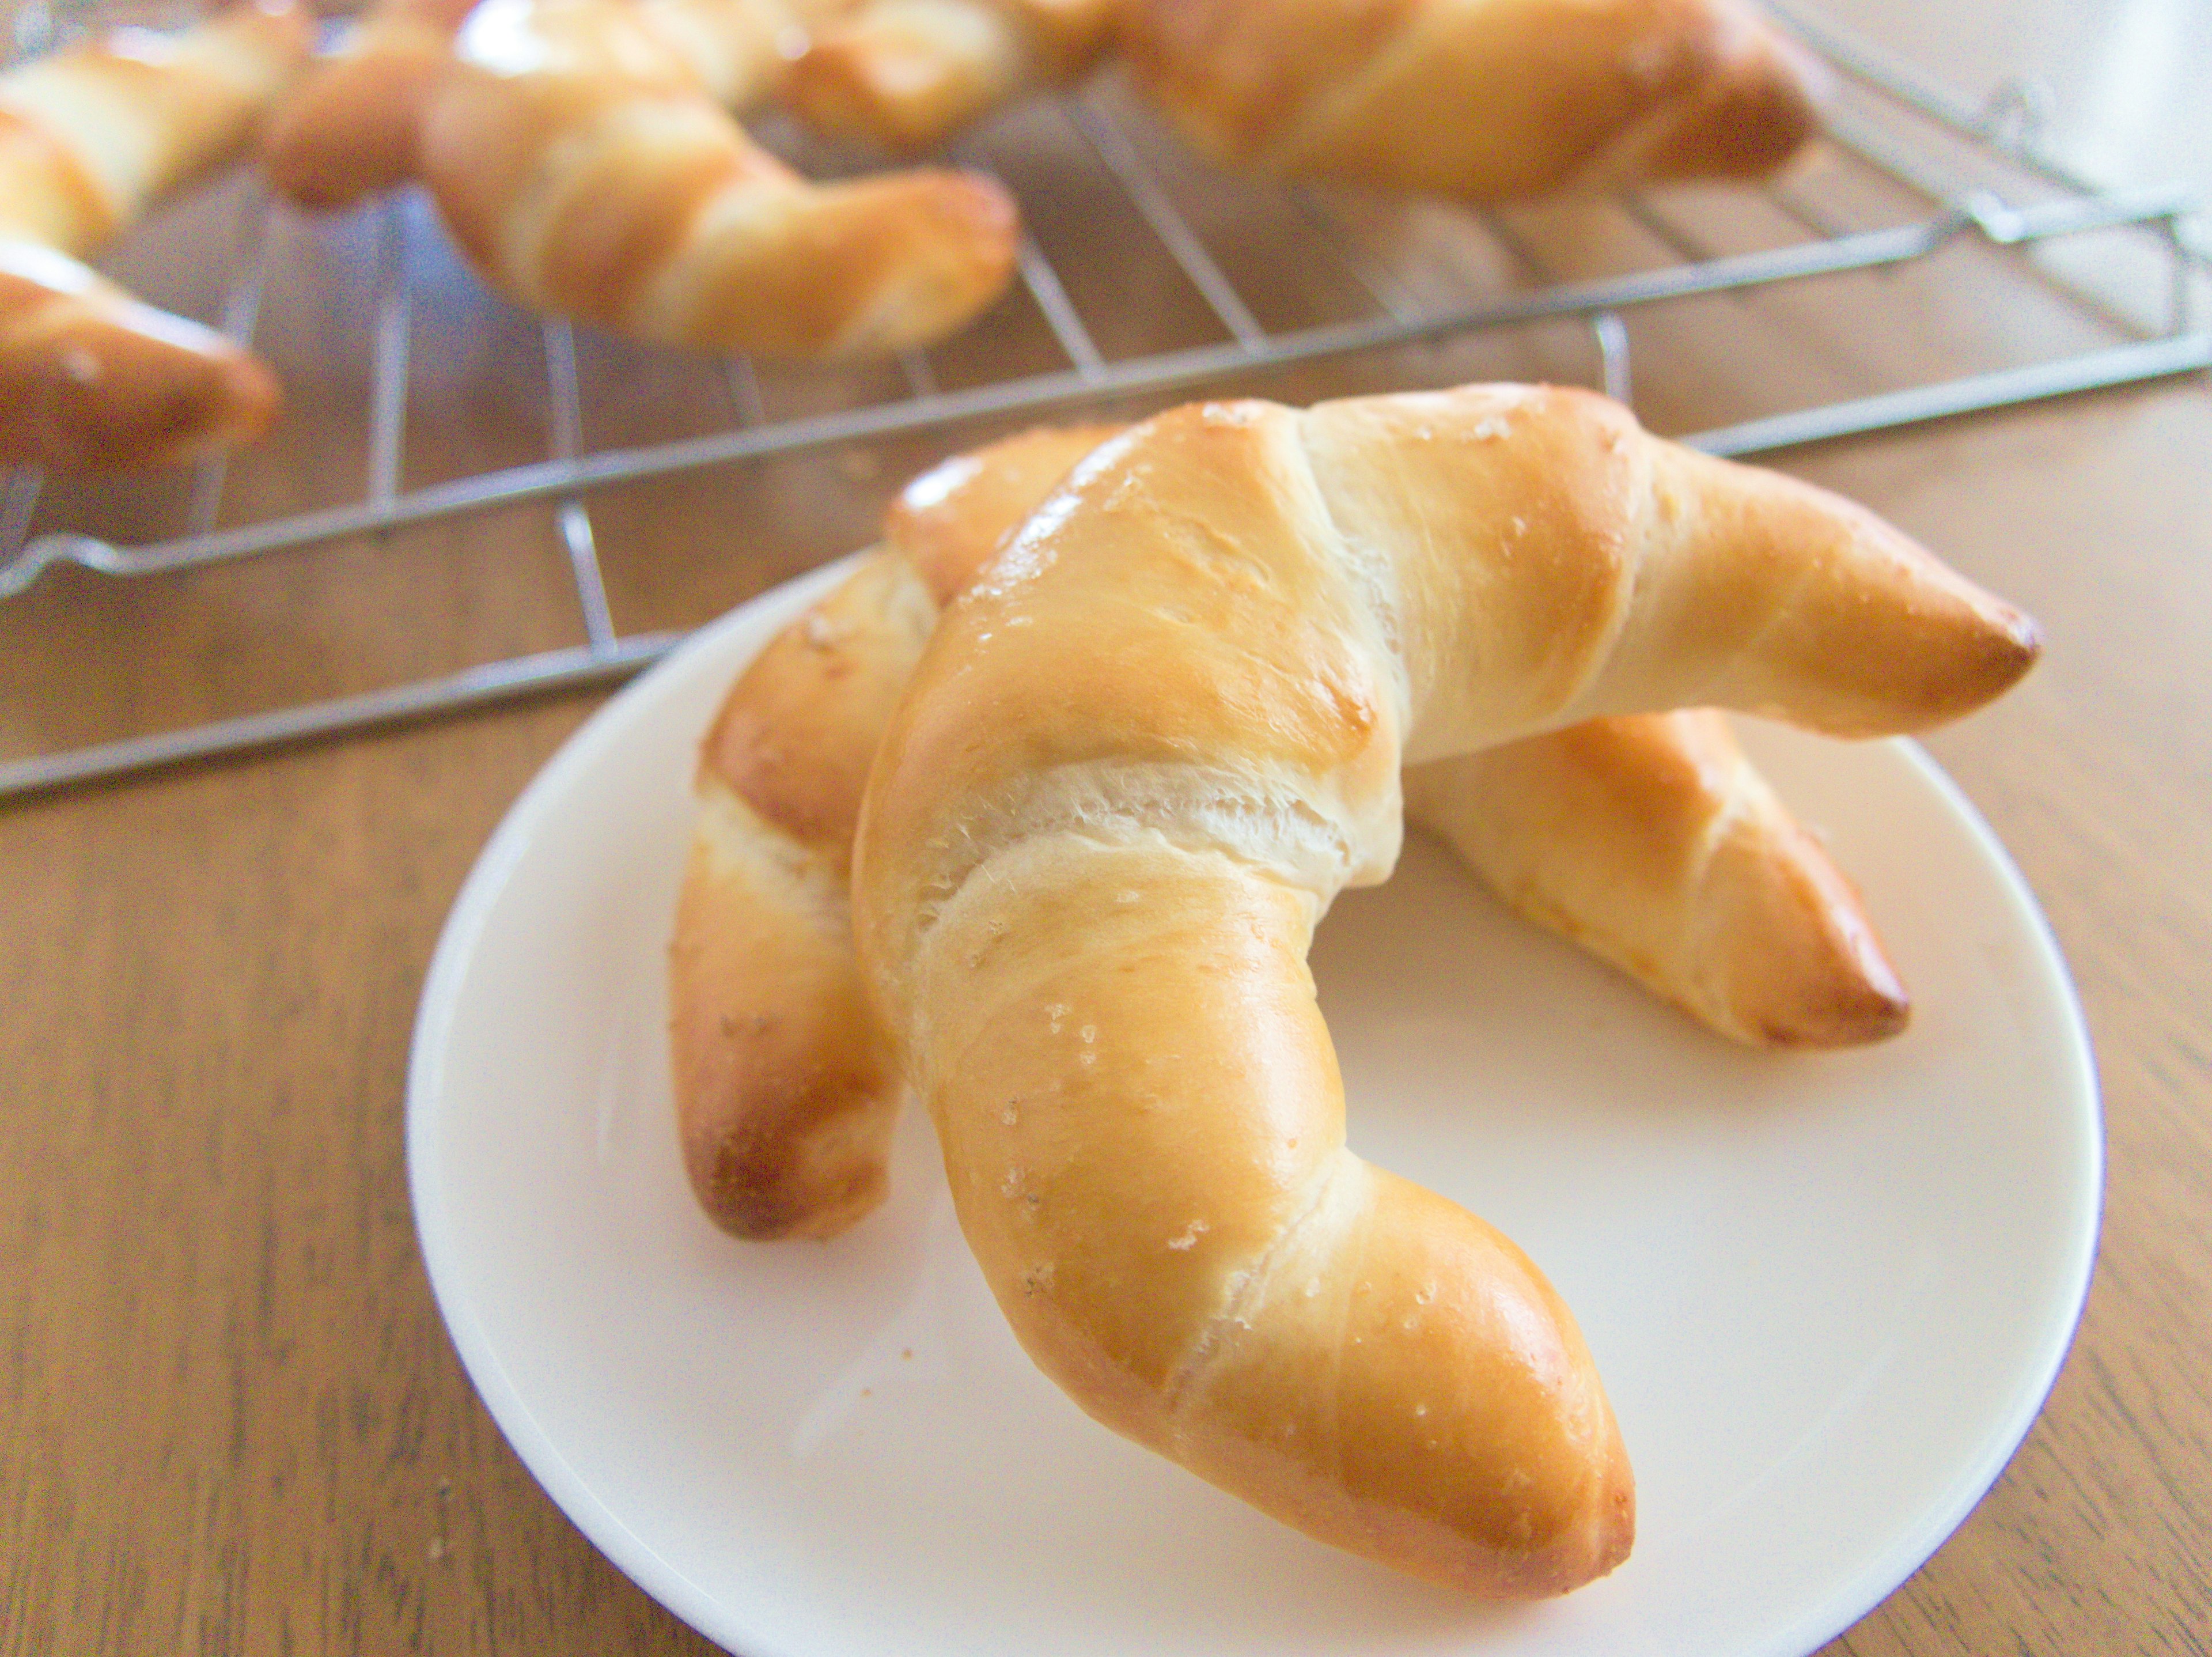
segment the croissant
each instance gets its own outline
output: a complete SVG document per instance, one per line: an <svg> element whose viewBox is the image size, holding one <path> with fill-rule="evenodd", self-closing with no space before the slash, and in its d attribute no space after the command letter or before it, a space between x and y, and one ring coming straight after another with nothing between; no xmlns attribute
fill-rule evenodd
<svg viewBox="0 0 2212 1657"><path fill-rule="evenodd" d="M361 21L337 52L325 58L287 101L271 124L264 158L276 188L303 206L331 210L419 177L418 135L429 98L452 58L453 36L477 0L386 0ZM739 113L757 104L783 81L793 45L812 24L841 10L848 0L641 0L634 7L648 31L690 45L692 66L714 76L704 89L726 108Z"/></svg>
<svg viewBox="0 0 2212 1657"><path fill-rule="evenodd" d="M125 29L0 74L0 460L69 467L125 467L170 463L249 439L266 426L280 399L276 377L252 354L204 326L141 304L82 264L159 198L235 155L250 142L264 107L307 59L310 24L303 8L276 1L236 7L173 37Z"/></svg>
<svg viewBox="0 0 2212 1657"><path fill-rule="evenodd" d="M1529 1260L1474 1215L1346 1149L1340 1081L1304 959L1314 926L1337 891L1387 877L1401 843L1400 769L1587 720L1703 702L1776 715L1844 737L1916 728L1967 712L2014 684L2038 653L2033 625L1865 512L1810 486L1702 456L1644 435L1625 410L1589 393L1484 387L1289 409L1248 401L1164 414L1096 451L939 623L878 751L860 810L851 892L867 993L933 1119L963 1233L1015 1333L1040 1367L1097 1419L1321 1539L1482 1595L1553 1594L1610 1570L1633 1537L1633 1481L1614 1420L1573 1319Z"/></svg>
<svg viewBox="0 0 2212 1657"><path fill-rule="evenodd" d="M1118 15L1120 40L1140 83L1201 150L1224 161L1278 174L1490 203L1558 191L1694 176L1755 177L1778 168L1815 130L1816 68L1736 0L1124 0Z"/></svg>
<svg viewBox="0 0 2212 1657"><path fill-rule="evenodd" d="M1108 46L1114 0L868 0L856 12L817 34L793 65L783 96L812 126L832 133L870 137L895 150L914 152L935 148L957 131L1027 92L1073 81L1091 67Z"/></svg>
<svg viewBox="0 0 2212 1657"><path fill-rule="evenodd" d="M951 170L919 170L815 186L755 145L716 100L729 94L728 54L697 4L628 7L614 0L485 0L458 34L454 65L440 76L419 127L422 173L453 236L490 282L533 309L586 319L643 340L789 356L843 355L927 344L969 320L1001 293L1013 270L1017 224L1011 200L988 179Z"/></svg>
<svg viewBox="0 0 2212 1657"><path fill-rule="evenodd" d="M886 515L884 547L769 643L731 688L702 746L696 788L701 804L671 948L672 1052L681 1142L694 1191L715 1221L739 1236L830 1235L882 1200L888 1140L902 1086L884 1037L866 1014L845 899L853 835L868 761L938 615L1077 461L1119 429L1034 429L945 462L909 484ZM1594 949L1725 1035L1758 1044L1833 1046L1878 1039L1902 1027L1908 1002L1853 889L1759 778L1720 716L1707 710L1601 720L1407 771L1408 814L1452 843L1466 863L1524 913Z"/></svg>

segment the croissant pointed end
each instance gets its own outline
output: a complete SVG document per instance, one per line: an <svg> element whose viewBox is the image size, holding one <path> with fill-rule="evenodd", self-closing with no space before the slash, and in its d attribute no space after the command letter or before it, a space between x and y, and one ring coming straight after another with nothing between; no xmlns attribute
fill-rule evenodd
<svg viewBox="0 0 2212 1657"><path fill-rule="evenodd" d="M1566 1587L1577 1587L1610 1574L1626 1562L1632 1550L1636 1536L1635 1481L1627 1456L1616 1431L1608 1459L1590 1510L1591 1515L1585 1572Z"/></svg>
<svg viewBox="0 0 2212 1657"><path fill-rule="evenodd" d="M1972 624L1960 627L1947 665L1937 653L1930 652L1929 667L1944 674L1943 683L1930 685L1931 725L1942 723L1972 712L1998 698L2024 679L2039 658L2043 646L2042 631L2032 618L2000 600L1975 592L1978 600Z"/></svg>
<svg viewBox="0 0 2212 1657"><path fill-rule="evenodd" d="M1606 1441L1595 1455L1580 1503L1568 1523L1540 1551L1516 1558L1508 1555L1478 1556L1462 1563L1462 1569L1443 1575L1438 1580L1482 1599L1522 1602L1567 1595L1611 1574L1627 1560L1637 1539L1636 1489L1633 1471L1617 1429L1608 1413L1605 1422Z"/></svg>
<svg viewBox="0 0 2212 1657"><path fill-rule="evenodd" d="M1782 168L1819 132L1832 83L1823 64L1753 17L1724 15L1723 27L1733 36L1695 96L1685 99L1626 141L1605 170L1622 179L1659 182L1712 177L1759 178Z"/></svg>
<svg viewBox="0 0 2212 1657"><path fill-rule="evenodd" d="M880 217L872 232L878 240L876 285L867 302L848 317L828 354L848 357L928 345L964 325L997 301L1013 276L1019 232L1018 210L1004 188L986 176L961 170L925 169L870 181L854 192L869 191Z"/></svg>

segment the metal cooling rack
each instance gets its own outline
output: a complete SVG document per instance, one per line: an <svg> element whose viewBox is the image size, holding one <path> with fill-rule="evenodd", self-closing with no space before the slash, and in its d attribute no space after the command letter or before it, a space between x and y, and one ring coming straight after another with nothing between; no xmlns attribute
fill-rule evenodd
<svg viewBox="0 0 2212 1657"><path fill-rule="evenodd" d="M195 472L184 535L127 546L64 528L30 535L43 480L23 470L0 484L0 600L23 591L64 562L119 580L249 558L531 502L551 503L581 616L583 643L375 691L0 763L0 797L19 795L167 764L354 731L547 691L622 679L678 643L679 632L622 633L614 624L598 555L589 497L606 486L902 435L932 435L992 417L1066 411L1216 384L1261 371L1564 320L1588 325L1605 390L1630 401L1633 386L1626 315L1673 302L1855 272L1888 272L1971 243L2028 254L2039 279L2111 320L2110 295L2082 291L2034 256L2089 233L2131 229L2149 241L2164 268L2163 289L2130 309L2119 345L1759 418L1681 439L1711 454L1739 457L2212 368L2212 332L2192 323L2191 292L2212 265L2187 222L2197 205L2183 188L2103 189L2051 159L2041 141L2045 99L2032 84L2009 82L1978 108L1814 17L1771 4L1778 21L1830 64L1858 106L1833 112L1829 142L1928 205L1924 216L1891 228L1846 233L1816 204L1770 192L1768 199L1814 239L1733 256L1708 256L1638 196L1621 198L1623 210L1680 255L1679 262L1602 280L1549 282L1539 258L1493 216L1485 222L1540 285L1437 308L1417 302L1364 248L1325 193L1293 189L1287 198L1375 301L1365 317L1285 331L1264 326L1133 137L1129 117L1085 94L1065 105L1074 130L1197 293L1225 336L1217 343L1115 360L1102 349L1059 271L1033 240L1021 247L1019 278L1064 361L1051 370L946 391L920 352L899 359L904 396L806 417L767 420L751 365L738 358L726 365L738 424L703 436L643 447L586 449L575 338L565 323L543 325L550 453L543 460L404 490L410 308L397 210L386 208L375 256L366 472L357 500L338 506L219 528L227 466L218 459ZM244 212L220 324L234 339L252 340L267 272L270 207Z"/></svg>

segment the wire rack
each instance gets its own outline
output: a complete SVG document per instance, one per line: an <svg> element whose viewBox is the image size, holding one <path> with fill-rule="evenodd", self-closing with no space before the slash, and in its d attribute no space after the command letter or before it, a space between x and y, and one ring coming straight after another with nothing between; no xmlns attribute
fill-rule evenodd
<svg viewBox="0 0 2212 1657"><path fill-rule="evenodd" d="M366 316L366 433L357 491L334 504L259 518L233 498L233 462L209 461L178 484L179 533L132 542L73 525L40 473L19 470L0 484L0 601L30 593L66 565L123 583L287 553L308 555L533 503L549 512L581 639L343 695L307 698L186 727L63 746L0 763L0 797L21 795L167 765L356 731L633 675L681 642L682 626L624 631L610 600L593 508L609 490L714 468L754 466L896 439L950 453L994 423L1079 411L1154 408L1194 390L1278 384L1285 371L1372 360L1387 380L1462 377L1447 345L1540 328L1583 330L1590 379L1625 402L1638 400L1631 325L1669 308L1856 275L1892 276L1965 250L1995 257L2096 324L2084 350L1753 417L1681 439L1715 455L1746 456L2212 368L2212 333L2194 321L2212 260L2192 237L2194 202L2184 188L2100 188L2051 159L2042 143L2049 100L2031 83L2009 81L1977 106L1812 15L1772 5L1778 21L1833 66L1842 91L1829 123L1829 153L1912 207L1874 228L1800 181L1769 186L1763 204L1790 235L1744 250L1717 247L1664 196L1627 195L1610 204L1664 254L1656 263L1590 277L1567 273L1510 215L1456 213L1455 231L1501 252L1504 265L1446 283L1407 270L1398 210L1327 192L1227 180L1184 165L1132 100L1095 86L1023 119L1055 122L1185 284L1212 337L1162 349L1117 350L1115 310L1145 301L1099 288L1095 265L1131 256L1126 241L1047 251L1036 236L1024 239L1016 298L1043 345L1036 350L906 353L886 372L823 381L830 391L786 397L798 411L771 412L760 367L739 357L719 363L732 418L714 429L662 441L594 447L586 441L593 370L616 346L556 322L530 322L542 340L544 454L410 485L410 386L423 376L409 239L437 235L417 198L398 196L370 210L348 244ZM1233 196L1296 223L1292 262L1322 261L1350 277L1360 305L1316 321L1258 303L1236 266L1240 221L1217 210ZM235 340L254 342L286 213L249 183L238 186L210 317ZM768 135L817 173L859 165L788 131ZM1024 187L988 134L958 157ZM120 662L79 664L75 672L131 671ZM1894 321L1912 302L1901 290L1887 304Z"/></svg>

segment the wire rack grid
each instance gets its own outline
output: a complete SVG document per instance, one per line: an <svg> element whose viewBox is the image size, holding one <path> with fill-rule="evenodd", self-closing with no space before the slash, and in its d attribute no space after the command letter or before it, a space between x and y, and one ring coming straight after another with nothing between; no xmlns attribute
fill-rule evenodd
<svg viewBox="0 0 2212 1657"><path fill-rule="evenodd" d="M1058 360L1030 372L974 373L948 386L931 353L907 352L889 377L825 410L771 417L757 366L740 357L721 363L733 423L672 440L593 448L587 442L579 334L561 320L541 322L545 455L408 487L410 376L418 376L404 198L375 208L362 271L368 308L364 466L356 497L313 509L225 522L228 463L204 462L189 478L178 534L129 544L40 515L46 480L26 469L0 484L0 600L26 593L61 564L124 581L304 551L534 503L550 507L582 638L350 695L311 698L179 728L64 746L0 763L0 798L623 679L678 643L684 630L623 631L609 597L591 505L610 488L896 437L921 439L948 453L984 423L1097 407L1145 408L1198 387L1231 387L1306 365L1345 362L1547 325L1587 329L1594 381L1617 399L1636 400L1629 320L1690 301L1756 294L1853 273L1895 274L1964 247L2008 252L2042 286L2105 323L2110 339L2069 354L1770 413L1682 438L1704 451L1735 458L2212 368L2212 334L2194 316L2211 262L2189 234L2197 204L2181 187L2101 188L2051 159L2041 143L2045 98L2031 82L2008 82L1976 107L1810 14L1770 5L1778 21L1831 64L1846 93L1830 114L1829 147L1918 205L1901 221L1863 229L1802 187L1768 186L1765 202L1795 233L1777 245L1717 250L1661 201L1637 193L1613 204L1668 257L1620 273L1565 276L1507 215L1461 215L1518 268L1517 285L1445 293L1407 278L1374 233L1371 204L1324 191L1217 180L1212 187L1271 192L1273 210L1296 216L1312 253L1349 273L1367 302L1364 314L1271 326L1229 271L1223 233L1161 168L1159 139L1132 101L1091 88L1061 100L1054 111L1210 315L1213 339L1125 355L1108 346L1098 302L1079 303L1076 265L1025 235L1018 259L1020 288ZM272 227L288 210L246 190L215 315L233 339L253 342L271 271ZM2116 284L2105 260L2068 262L2062 249L2103 233L2128 235L2136 251ZM993 149L978 142L958 159L993 171Z"/></svg>

